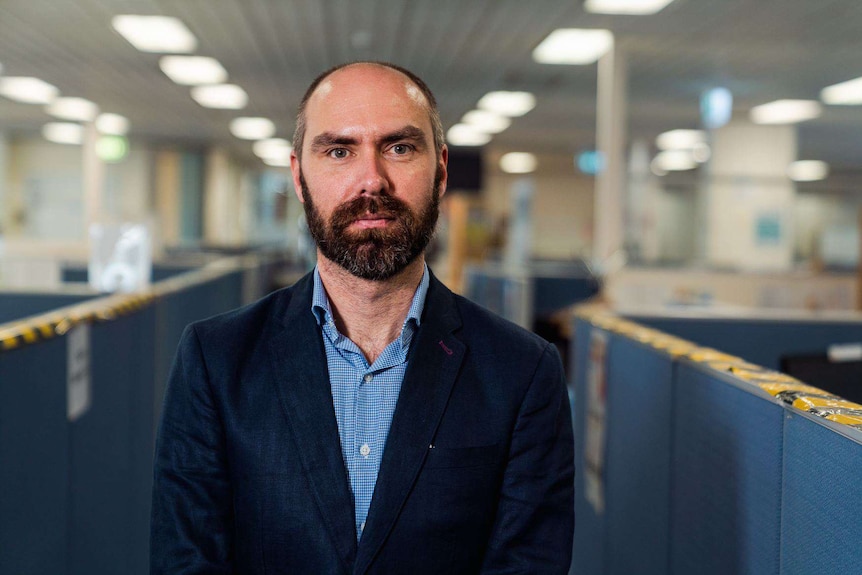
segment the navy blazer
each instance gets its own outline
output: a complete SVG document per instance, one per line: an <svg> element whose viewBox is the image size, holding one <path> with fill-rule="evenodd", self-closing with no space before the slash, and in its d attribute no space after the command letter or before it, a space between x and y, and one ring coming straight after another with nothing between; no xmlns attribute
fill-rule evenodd
<svg viewBox="0 0 862 575"><path fill-rule="evenodd" d="M190 325L184 332L168 383L156 447L151 538L151 572L155 574L328 574L567 573L573 538L574 457L570 413L560 357L553 345L453 293L433 277L393 418L363 536L357 545L352 497L340 445L321 333L311 309L313 282L309 274L292 287L282 289L245 308Z"/></svg>

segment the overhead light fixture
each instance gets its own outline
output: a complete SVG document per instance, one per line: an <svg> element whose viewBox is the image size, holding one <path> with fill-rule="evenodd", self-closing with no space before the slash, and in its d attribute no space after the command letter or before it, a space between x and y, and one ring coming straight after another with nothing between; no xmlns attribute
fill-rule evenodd
<svg viewBox="0 0 862 575"><path fill-rule="evenodd" d="M485 132L480 131L474 127L466 124L456 124L447 131L446 139L449 144L457 146L482 146L491 141L491 135Z"/></svg>
<svg viewBox="0 0 862 575"><path fill-rule="evenodd" d="M656 155L652 163L651 167L654 173L660 174L661 172L678 171L684 171L693 169L698 165L693 157L691 152L686 150L665 150Z"/></svg>
<svg viewBox="0 0 862 575"><path fill-rule="evenodd" d="M51 115L61 119L82 122L89 122L95 119L98 113L98 106L93 102L83 98L73 97L62 97L56 99L46 106L46 112Z"/></svg>
<svg viewBox="0 0 862 575"><path fill-rule="evenodd" d="M586 0L584 7L587 12L607 14L646 15L654 14L660 11L674 0Z"/></svg>
<svg viewBox="0 0 862 575"><path fill-rule="evenodd" d="M270 138L257 141L253 146L253 152L267 164L276 166L285 167L290 166L290 157L292 150L292 146L287 140L280 138Z"/></svg>
<svg viewBox="0 0 862 575"><path fill-rule="evenodd" d="M538 162L534 154L523 152L511 152L501 156L499 166L504 172L512 174L522 174L534 172L536 170Z"/></svg>
<svg viewBox="0 0 862 575"><path fill-rule="evenodd" d="M59 90L54 86L34 77L2 77L0 80L0 93L7 98L23 103L34 104L47 104L51 102L59 96Z"/></svg>
<svg viewBox="0 0 862 575"><path fill-rule="evenodd" d="M862 77L826 87L821 92L821 100L827 104L834 105L858 105L862 104Z"/></svg>
<svg viewBox="0 0 862 575"><path fill-rule="evenodd" d="M43 137L47 140L55 143L64 144L78 145L83 142L84 130L80 124L63 122L53 122L44 125L42 129Z"/></svg>
<svg viewBox="0 0 862 575"><path fill-rule="evenodd" d="M601 29L557 29L544 39L534 50L532 54L534 60L540 63L551 64L584 65L594 63L613 47L613 35L609 30Z"/></svg>
<svg viewBox="0 0 862 575"><path fill-rule="evenodd" d="M159 62L160 69L174 82L181 85L197 85L220 84L226 81L228 76L227 72L221 64L214 58L202 56L185 56L171 55L162 57Z"/></svg>
<svg viewBox="0 0 862 575"><path fill-rule="evenodd" d="M261 117L240 117L232 120L230 124L230 130L233 135L241 139L252 140L259 140L269 138L275 133L276 129L275 125L271 120Z"/></svg>
<svg viewBox="0 0 862 575"><path fill-rule="evenodd" d="M97 156L103 161L107 163L117 163L121 161L128 155L129 147L128 141L125 137L114 135L103 135L96 140L95 148Z"/></svg>
<svg viewBox="0 0 862 575"><path fill-rule="evenodd" d="M826 162L814 160L801 160L791 163L788 169L788 175L791 180L799 182L814 181L825 179L829 173L829 166Z"/></svg>
<svg viewBox="0 0 862 575"><path fill-rule="evenodd" d="M536 103L535 97L532 93L520 91L493 91L482 97L477 104L478 108L509 117L518 117L524 115L535 107Z"/></svg>
<svg viewBox="0 0 862 575"><path fill-rule="evenodd" d="M219 85L198 86L191 88L191 97L200 105L208 108L221 109L242 109L247 105L248 99L247 93L239 86L232 84L217 84Z"/></svg>
<svg viewBox="0 0 862 575"><path fill-rule="evenodd" d="M112 113L103 113L98 116L95 123L98 131L105 135L114 135L121 136L127 134L129 127L129 123L128 119L120 115Z"/></svg>
<svg viewBox="0 0 862 575"><path fill-rule="evenodd" d="M495 134L503 131L511 125L511 119L485 110L473 110L465 114L462 119L462 122L475 128L480 131L491 134Z"/></svg>
<svg viewBox="0 0 862 575"><path fill-rule="evenodd" d="M197 48L197 40L181 20L176 18L163 16L125 15L117 15L112 18L112 27L139 51L154 53L191 53Z"/></svg>
<svg viewBox="0 0 862 575"><path fill-rule="evenodd" d="M685 150L694 148L696 145L704 143L706 139L706 133L700 130L681 129L677 129L660 134L656 139L656 144L659 149L664 150Z"/></svg>
<svg viewBox="0 0 862 575"><path fill-rule="evenodd" d="M750 118L752 122L759 124L792 124L816 118L821 115L821 106L819 102L811 100L801 100L784 99L754 107L750 111Z"/></svg>

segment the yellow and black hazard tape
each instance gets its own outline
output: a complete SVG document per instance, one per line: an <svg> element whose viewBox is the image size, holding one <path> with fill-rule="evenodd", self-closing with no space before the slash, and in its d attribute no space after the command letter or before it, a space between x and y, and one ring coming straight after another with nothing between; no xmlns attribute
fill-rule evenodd
<svg viewBox="0 0 862 575"><path fill-rule="evenodd" d="M601 329L625 336L667 353L675 358L685 358L720 372L726 372L739 379L758 387L786 405L862 431L862 406L800 381L793 377L749 362L739 357L710 348L702 347L683 339L638 324L620 317L603 305L594 302L574 307L574 315Z"/></svg>
<svg viewBox="0 0 862 575"><path fill-rule="evenodd" d="M112 296L106 301L102 301L95 307L86 303L70 308L64 312L44 314L18 323L11 324L8 328L0 331L0 352L12 350L63 335L75 326L84 323L91 323L109 321L139 310L149 305L156 299L152 293L144 293L116 296Z"/></svg>

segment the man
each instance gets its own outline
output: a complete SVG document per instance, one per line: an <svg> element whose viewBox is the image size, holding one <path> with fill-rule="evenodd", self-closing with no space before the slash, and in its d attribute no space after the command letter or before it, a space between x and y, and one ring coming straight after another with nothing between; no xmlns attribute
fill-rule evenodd
<svg viewBox="0 0 862 575"><path fill-rule="evenodd" d="M156 452L151 545L152 573L440 574L449 573L565 573L569 565L573 531L573 453L571 424L560 359L553 346L448 291L426 268L423 253L436 224L439 197L445 192L448 154L434 98L424 83L409 72L387 63L349 63L325 73L312 84L300 105L291 164L295 185L319 250L316 270L291 287L275 292L249 307L188 326L183 336L167 390Z"/></svg>

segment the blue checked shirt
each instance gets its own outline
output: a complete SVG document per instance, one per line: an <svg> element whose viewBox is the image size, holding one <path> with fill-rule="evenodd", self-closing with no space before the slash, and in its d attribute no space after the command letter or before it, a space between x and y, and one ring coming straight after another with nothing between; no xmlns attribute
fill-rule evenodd
<svg viewBox="0 0 862 575"><path fill-rule="evenodd" d="M371 366L357 345L337 330L329 301L318 272L315 267L312 309L322 330L335 412L338 426L343 458L347 470L354 499L357 540L361 538L373 494L384 449L406 368L411 341L419 325L429 283L429 273L426 265L422 279L416 291L399 337L389 344Z"/></svg>

